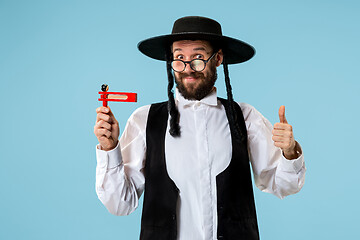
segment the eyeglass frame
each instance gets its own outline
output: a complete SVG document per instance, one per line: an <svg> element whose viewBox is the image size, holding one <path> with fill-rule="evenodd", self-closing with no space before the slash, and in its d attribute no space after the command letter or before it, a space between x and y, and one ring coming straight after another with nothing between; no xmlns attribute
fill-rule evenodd
<svg viewBox="0 0 360 240"><path fill-rule="evenodd" d="M218 51L214 51L214 52L207 60L201 59L193 59L189 61L184 61L180 59L176 59L171 61L171 67L173 70L174 71L179 73L184 72L186 68L186 64L189 64L190 68L194 71L196 72L200 72L204 70L206 68L206 64L214 57L217 52ZM198 71L193 68L191 63L196 60L200 60L204 62L204 68L202 70ZM173 67L173 62L175 61L180 61L184 63L184 67L182 71L176 71Z"/></svg>

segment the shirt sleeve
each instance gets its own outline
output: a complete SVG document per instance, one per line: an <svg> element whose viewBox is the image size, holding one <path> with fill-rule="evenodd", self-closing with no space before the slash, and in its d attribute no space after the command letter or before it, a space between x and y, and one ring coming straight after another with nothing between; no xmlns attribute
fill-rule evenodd
<svg viewBox="0 0 360 240"><path fill-rule="evenodd" d="M286 196L299 192L303 186L305 179L305 174L306 170L301 146L297 143L300 150L298 159L289 160L284 157L281 149L275 146L272 137L272 131L273 127L271 123L264 117L253 107L247 104L242 103L240 104L244 117L248 133L248 149L256 186L262 191L270 193L282 199Z"/></svg>
<svg viewBox="0 0 360 240"><path fill-rule="evenodd" d="M97 163L96 172L96 192L100 200L108 210L111 213L115 215L127 215L133 212L138 206L138 202L141 195L143 193L145 180L144 174L144 170L146 151L146 125L148 113L150 105L137 109L130 117L116 148L109 151L101 150L100 145L97 145L96 150Z"/></svg>

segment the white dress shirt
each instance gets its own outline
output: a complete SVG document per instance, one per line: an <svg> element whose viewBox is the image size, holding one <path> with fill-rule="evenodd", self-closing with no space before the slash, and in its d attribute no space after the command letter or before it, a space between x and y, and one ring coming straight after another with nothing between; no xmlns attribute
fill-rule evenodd
<svg viewBox="0 0 360 240"><path fill-rule="evenodd" d="M230 131L224 107L217 98L216 88L208 96L199 101L192 101L185 99L176 90L176 102L180 115L181 138L172 138L167 129L165 140L165 151L167 171L170 177L179 189L179 197L177 206L178 232L178 240L215 240L217 235L217 203L216 176L228 167L232 157L232 147ZM100 200L113 215L128 215L137 208L139 199L144 189L144 171L146 152L146 124L150 105L146 105L136 110L129 119L117 147L110 151L103 151L97 145L96 191ZM253 107L245 103L238 103L242 110L244 117L248 135L248 150L256 186L262 191L271 193L280 198L299 192L304 183L306 169L302 153L298 159L290 160L284 158L281 149L275 147L272 139L272 124Z"/></svg>

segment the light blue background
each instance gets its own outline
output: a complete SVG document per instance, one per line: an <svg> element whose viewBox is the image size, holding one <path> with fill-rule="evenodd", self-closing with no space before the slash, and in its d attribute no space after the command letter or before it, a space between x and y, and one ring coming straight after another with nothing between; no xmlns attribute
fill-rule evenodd
<svg viewBox="0 0 360 240"><path fill-rule="evenodd" d="M0 239L138 239L140 225L141 207L130 216L117 217L110 214L97 198L95 191L95 146L97 142L93 132L97 107L101 105L97 100L101 83L108 83L112 91L132 91L138 93L138 103L110 103L123 129L129 116L137 107L166 99L166 75L164 63L143 56L137 49L137 43L146 38L169 33L175 19L188 15L201 15L213 18L222 23L223 34L244 40L256 48L257 53L251 61L230 67L230 76L236 100L251 103L273 123L278 121L278 106L285 104L287 120L293 125L296 139L302 144L306 161L307 173L305 186L300 193L281 200L269 194L255 190L261 239L356 239L359 225L359 133L359 107L360 1L333 1L329 0L283 1L124 1L12 1L0 0L0 79L1 83L0 166ZM225 97L222 67L219 68L218 95Z"/></svg>

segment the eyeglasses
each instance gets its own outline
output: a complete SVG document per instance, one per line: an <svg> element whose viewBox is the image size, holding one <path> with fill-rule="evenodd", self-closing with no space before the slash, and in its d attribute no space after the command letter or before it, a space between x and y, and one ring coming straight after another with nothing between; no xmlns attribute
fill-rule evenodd
<svg viewBox="0 0 360 240"><path fill-rule="evenodd" d="M192 70L196 71L194 72L199 72L204 70L206 66L206 62L207 64L213 57L216 53L215 51L208 60L200 59L194 59L190 61L185 61L178 59L172 61L171 64L172 69L176 72L182 72L185 70L186 66L186 64L189 64Z"/></svg>

